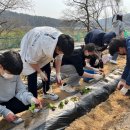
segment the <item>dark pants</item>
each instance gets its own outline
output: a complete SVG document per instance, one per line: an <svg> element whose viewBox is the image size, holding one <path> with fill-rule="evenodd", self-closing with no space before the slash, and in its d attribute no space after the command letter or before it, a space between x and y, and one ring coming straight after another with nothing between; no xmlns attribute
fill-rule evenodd
<svg viewBox="0 0 130 130"><path fill-rule="evenodd" d="M97 58L95 57L91 57L90 60L90 65L95 68L103 68L104 67L103 62L102 60L99 60L99 62L96 66L95 63Z"/></svg>
<svg viewBox="0 0 130 130"><path fill-rule="evenodd" d="M35 98L36 96L37 98L37 72L34 73L29 75L28 76L28 88L29 92L31 92ZM48 80L48 81L43 82L45 81L42 81L43 85L43 92L45 95L48 90L49 90L50 86L49 87L50 83L50 76L51 70L50 63L49 63L42 68L41 69L43 72L44 70L47 76Z"/></svg>
<svg viewBox="0 0 130 130"><path fill-rule="evenodd" d="M0 105L6 106L7 109L11 110L14 114L19 113L28 109L29 107L29 105L27 105L27 106L22 103L21 101L14 97L15 98L13 98L7 102L1 103Z"/></svg>

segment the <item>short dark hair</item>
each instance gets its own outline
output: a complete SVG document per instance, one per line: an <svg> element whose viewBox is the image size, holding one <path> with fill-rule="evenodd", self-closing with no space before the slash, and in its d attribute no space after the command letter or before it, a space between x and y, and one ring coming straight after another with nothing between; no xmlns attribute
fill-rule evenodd
<svg viewBox="0 0 130 130"><path fill-rule="evenodd" d="M71 55L72 51L73 53L74 47L74 42L73 38L68 35L62 34L61 34L58 39L57 46L64 54L65 55Z"/></svg>
<svg viewBox="0 0 130 130"><path fill-rule="evenodd" d="M112 39L112 40L109 45L109 52L112 56L116 53L118 52L120 47L125 47L126 49L126 45L125 42L126 44L126 39L122 38L116 38Z"/></svg>
<svg viewBox="0 0 130 130"><path fill-rule="evenodd" d="M4 69L11 73L11 74L18 75L22 72L23 66L23 62L22 61L19 53L12 51L8 51L4 52L4 53L0 55L0 63Z"/></svg>
<svg viewBox="0 0 130 130"><path fill-rule="evenodd" d="M119 14L117 14L116 20L118 20L122 21L123 19L123 15Z"/></svg>
<svg viewBox="0 0 130 130"><path fill-rule="evenodd" d="M94 43L89 43L85 45L83 50L86 51L84 50L89 50L87 51L91 52L95 51L96 48Z"/></svg>

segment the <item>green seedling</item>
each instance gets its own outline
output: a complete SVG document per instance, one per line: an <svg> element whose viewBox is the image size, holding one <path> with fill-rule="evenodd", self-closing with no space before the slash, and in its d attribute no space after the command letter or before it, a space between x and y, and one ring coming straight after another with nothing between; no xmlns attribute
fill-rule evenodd
<svg viewBox="0 0 130 130"><path fill-rule="evenodd" d="M74 102L79 101L79 98L77 97L72 97L70 100Z"/></svg>
<svg viewBox="0 0 130 130"><path fill-rule="evenodd" d="M92 91L91 90L90 88L89 88L83 88L80 93L81 93L81 95L87 94Z"/></svg>
<svg viewBox="0 0 130 130"><path fill-rule="evenodd" d="M56 107L54 104L50 103L49 103L47 107L53 111L55 111Z"/></svg>
<svg viewBox="0 0 130 130"><path fill-rule="evenodd" d="M58 108L63 109L64 105L64 103L65 102L61 101L58 106Z"/></svg>
<svg viewBox="0 0 130 130"><path fill-rule="evenodd" d="M69 100L67 99L65 99L64 104L68 104Z"/></svg>
<svg viewBox="0 0 130 130"><path fill-rule="evenodd" d="M31 107L30 105L29 109L33 114L35 109L36 108L35 103L31 103Z"/></svg>

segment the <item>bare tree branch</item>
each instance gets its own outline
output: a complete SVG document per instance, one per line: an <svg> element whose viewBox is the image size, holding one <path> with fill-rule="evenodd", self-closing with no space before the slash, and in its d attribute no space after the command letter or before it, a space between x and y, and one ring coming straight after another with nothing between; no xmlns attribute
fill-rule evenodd
<svg viewBox="0 0 130 130"><path fill-rule="evenodd" d="M119 11L120 6L119 4L121 0L70 0L68 1L66 0L66 4L69 8L66 13L64 13L65 15L64 16L65 20L66 18L71 20L75 20L75 21L83 23L83 24L87 29L87 31L90 31L91 28L97 27L103 30L106 30L107 28L107 24L105 23L105 27L102 27L101 23L100 22L101 17L104 13L104 18L107 18L107 14L105 13L109 13L105 10L108 8L112 11L108 12L111 13L111 12L115 13ZM107 21L105 20L106 23Z"/></svg>
<svg viewBox="0 0 130 130"><path fill-rule="evenodd" d="M12 11L10 10L25 9L31 9L32 5L31 4L31 0L0 0L0 24L1 26L0 31L0 35L4 30L8 31L6 30L12 30L10 29L15 28L16 22L15 22L15 26L12 21L10 23L10 19L8 18L4 18L3 16L4 12L5 12L9 10Z"/></svg>

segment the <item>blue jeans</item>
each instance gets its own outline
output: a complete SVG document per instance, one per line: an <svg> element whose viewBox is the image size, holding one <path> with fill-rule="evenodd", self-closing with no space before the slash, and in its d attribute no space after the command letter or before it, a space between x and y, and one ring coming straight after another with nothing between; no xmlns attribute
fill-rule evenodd
<svg viewBox="0 0 130 130"><path fill-rule="evenodd" d="M96 73L92 70L90 70L84 69L84 72L86 72L90 74L94 74ZM83 81L87 82L92 79L94 78L83 78Z"/></svg>

